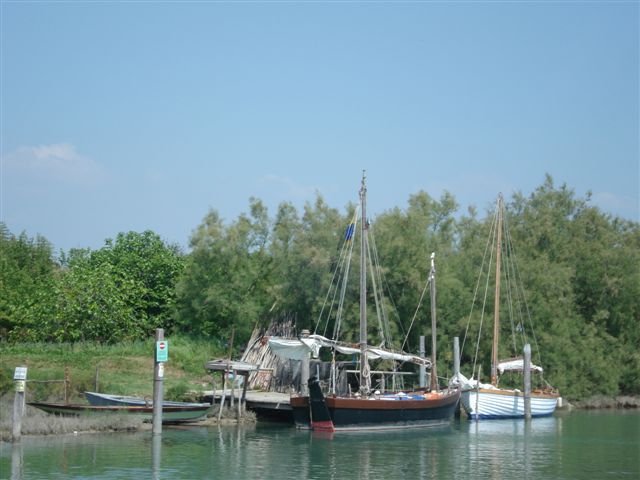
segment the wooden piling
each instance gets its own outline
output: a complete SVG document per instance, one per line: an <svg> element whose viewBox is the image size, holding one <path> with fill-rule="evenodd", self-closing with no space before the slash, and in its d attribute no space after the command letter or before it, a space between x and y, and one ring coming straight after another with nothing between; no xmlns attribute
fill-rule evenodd
<svg viewBox="0 0 640 480"><path fill-rule="evenodd" d="M21 439L21 422L24 411L25 393L26 383L27 367L24 366L15 368L14 379L15 394L14 398L12 422L12 441L17 444Z"/></svg>
<svg viewBox="0 0 640 480"><path fill-rule="evenodd" d="M421 364L419 367L419 387L423 389L426 385L426 366ZM425 349L425 336L421 335L419 338L419 356L423 358L426 354Z"/></svg>
<svg viewBox="0 0 640 480"><path fill-rule="evenodd" d="M162 431L162 417L163 395L163 388L164 366L164 362L158 362L157 353L157 343L164 340L164 330L161 328L156 329L154 348L154 373L153 398L152 435L161 435Z"/></svg>
<svg viewBox="0 0 640 480"><path fill-rule="evenodd" d="M301 360L300 379L300 386L299 391L302 396L309 396L308 383L310 375L309 368L310 370L310 361L309 354L307 354L304 359ZM305 329L301 331L301 337L305 338L309 336L310 331Z"/></svg>
<svg viewBox="0 0 640 480"><path fill-rule="evenodd" d="M524 381L524 416L525 420L529 420L532 418L531 413L531 349L530 344L525 344L524 349L524 369L523 373Z"/></svg>

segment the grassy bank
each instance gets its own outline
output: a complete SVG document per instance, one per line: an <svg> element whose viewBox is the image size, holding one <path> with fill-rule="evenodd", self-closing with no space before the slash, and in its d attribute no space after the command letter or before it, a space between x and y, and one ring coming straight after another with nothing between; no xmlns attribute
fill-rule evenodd
<svg viewBox="0 0 640 480"><path fill-rule="evenodd" d="M153 357L155 342L151 339L143 342L132 342L113 345L104 345L89 343L63 344L32 344L2 345L0 349L0 396L13 390L13 374L15 367L23 365L28 366L27 401L63 401L65 393L65 382L50 382L54 380L64 380L67 371L67 398L69 402L84 401L83 392L99 390L106 393L142 396L153 396ZM165 366L164 389L165 399L178 400L187 400L190 392L200 392L211 388L211 376L207 375L203 366L206 361L224 355L220 346L209 341L178 336L169 338L169 359Z"/></svg>

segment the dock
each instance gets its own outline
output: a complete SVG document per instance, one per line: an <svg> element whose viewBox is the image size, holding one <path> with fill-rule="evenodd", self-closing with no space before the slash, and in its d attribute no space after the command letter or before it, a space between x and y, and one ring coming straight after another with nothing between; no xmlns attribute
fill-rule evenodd
<svg viewBox="0 0 640 480"><path fill-rule="evenodd" d="M290 395L286 393L257 391L251 391L247 390L245 396L247 409L251 410L261 419L279 421L293 422L293 415L290 400ZM215 393L211 390L203 392L202 401L211 403L212 397L215 403L220 403L223 396L228 400L231 396L231 389L225 389L225 391L220 390L216 390ZM242 396L242 388L235 388L232 394L236 400Z"/></svg>

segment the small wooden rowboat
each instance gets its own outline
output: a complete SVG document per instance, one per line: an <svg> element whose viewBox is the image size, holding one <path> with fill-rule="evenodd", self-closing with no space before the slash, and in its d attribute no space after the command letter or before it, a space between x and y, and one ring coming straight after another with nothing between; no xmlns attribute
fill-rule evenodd
<svg viewBox="0 0 640 480"><path fill-rule="evenodd" d="M117 413L131 415L137 415L143 417L145 421L151 421L153 413L153 407L143 406L99 406L79 404L64 404L33 402L26 403L31 406L52 414L63 415L81 415L105 413ZM162 419L163 423L174 423L194 421L200 419L208 414L212 405L204 404L197 406L163 406L162 413Z"/></svg>
<svg viewBox="0 0 640 480"><path fill-rule="evenodd" d="M100 406L145 406L149 407L153 405L152 399L132 396L116 395L85 391L84 394L86 399L91 405ZM196 403L171 401L163 400L163 406L180 406L185 407L208 406L211 404L205 403Z"/></svg>

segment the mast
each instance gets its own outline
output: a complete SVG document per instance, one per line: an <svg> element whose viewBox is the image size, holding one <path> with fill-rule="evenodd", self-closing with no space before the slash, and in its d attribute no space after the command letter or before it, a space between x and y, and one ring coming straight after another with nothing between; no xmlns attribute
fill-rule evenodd
<svg viewBox="0 0 640 480"><path fill-rule="evenodd" d="M495 287L494 310L494 319L493 340L492 351L491 374L491 384L497 387L497 372L499 361L498 351L500 327L500 288L501 266L502 233L503 199L501 193L498 198L497 244L496 259L496 278Z"/></svg>
<svg viewBox="0 0 640 480"><path fill-rule="evenodd" d="M367 327L366 304L366 262L367 234L368 228L366 220L366 187L365 183L366 177L366 173L363 169L361 188L359 193L361 206L361 240L360 263L360 325L359 340L361 353L360 358L361 363L360 370L360 390L365 394L370 393L371 385L370 372L367 355Z"/></svg>
<svg viewBox="0 0 640 480"><path fill-rule="evenodd" d="M436 297L435 274L435 251L431 255L430 286L431 308L431 319L432 341L431 367L430 386L431 391L438 391L438 385L436 363L436 350L437 346L436 335Z"/></svg>

